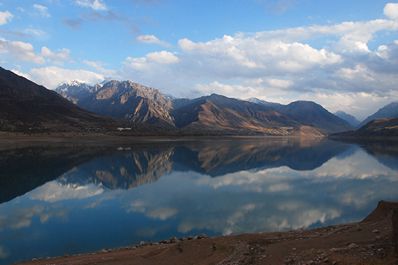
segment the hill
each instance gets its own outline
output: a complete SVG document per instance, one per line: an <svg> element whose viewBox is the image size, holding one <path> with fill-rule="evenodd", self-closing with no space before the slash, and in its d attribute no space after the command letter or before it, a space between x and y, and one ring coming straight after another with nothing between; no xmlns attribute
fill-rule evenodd
<svg viewBox="0 0 398 265"><path fill-rule="evenodd" d="M97 131L115 124L112 120L103 118L80 108L62 97L55 92L38 85L33 82L0 67L0 131Z"/></svg>

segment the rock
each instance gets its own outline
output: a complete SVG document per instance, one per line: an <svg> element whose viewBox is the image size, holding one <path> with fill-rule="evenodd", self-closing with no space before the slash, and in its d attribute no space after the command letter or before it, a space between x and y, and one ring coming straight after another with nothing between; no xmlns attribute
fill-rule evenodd
<svg viewBox="0 0 398 265"><path fill-rule="evenodd" d="M358 245L354 243L352 243L348 245L348 249L353 249L358 248Z"/></svg>
<svg viewBox="0 0 398 265"><path fill-rule="evenodd" d="M202 234L198 236L198 239L204 239L209 237L205 234Z"/></svg>
<svg viewBox="0 0 398 265"><path fill-rule="evenodd" d="M381 232L377 229L375 229L371 232L374 233L379 233Z"/></svg>
<svg viewBox="0 0 398 265"><path fill-rule="evenodd" d="M179 241L177 237L174 237L170 238L170 243L177 243Z"/></svg>
<svg viewBox="0 0 398 265"><path fill-rule="evenodd" d="M142 246L146 245L146 242L144 241L140 241L139 245Z"/></svg>

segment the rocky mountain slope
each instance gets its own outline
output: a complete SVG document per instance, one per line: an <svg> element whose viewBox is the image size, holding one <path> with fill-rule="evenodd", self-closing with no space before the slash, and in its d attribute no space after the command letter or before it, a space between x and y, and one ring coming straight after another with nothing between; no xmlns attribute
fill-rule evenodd
<svg viewBox="0 0 398 265"><path fill-rule="evenodd" d="M55 92L26 79L0 67L0 131L96 131L100 128L105 128L113 123L113 121L100 117L78 107L62 97Z"/></svg>
<svg viewBox="0 0 398 265"><path fill-rule="evenodd" d="M83 83L73 82L70 84L66 83L58 87L56 91L64 97L70 100L80 107L101 115L121 119L126 119L135 124L146 124L154 126L167 127L174 127L174 121L170 114L172 107L172 101L166 97L156 89L148 87L129 81L118 81L112 80L101 85L99 84L92 86Z"/></svg>

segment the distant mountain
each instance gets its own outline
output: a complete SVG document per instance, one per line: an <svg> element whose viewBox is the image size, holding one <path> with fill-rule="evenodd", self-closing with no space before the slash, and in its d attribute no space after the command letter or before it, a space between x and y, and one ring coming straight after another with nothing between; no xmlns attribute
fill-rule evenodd
<svg viewBox="0 0 398 265"><path fill-rule="evenodd" d="M376 119L389 118L398 118L398 102L393 102L385 106L380 109L375 113L368 117L363 121L361 122L360 126L364 126L365 125L371 121Z"/></svg>
<svg viewBox="0 0 398 265"><path fill-rule="evenodd" d="M338 112L334 113L336 116L344 120L349 123L349 124L355 128L355 127L359 126L360 122L358 119L351 115L345 112L341 111L336 111Z"/></svg>
<svg viewBox="0 0 398 265"><path fill-rule="evenodd" d="M244 134L257 133L273 135L290 135L300 130L301 124L269 107L246 101L230 98L215 94L194 99L178 108L173 111L176 126L188 132L199 132L203 131L212 132L240 133Z"/></svg>
<svg viewBox="0 0 398 265"><path fill-rule="evenodd" d="M17 75L0 67L0 131L71 131L95 131L113 124L112 121L98 116L82 109L73 104L56 93L34 83L23 77Z"/></svg>
<svg viewBox="0 0 398 265"><path fill-rule="evenodd" d="M285 114L299 122L306 125L315 127L323 130L328 133L332 133L344 131L352 129L352 127L345 121L333 114L328 111L320 105L316 103L309 101L295 101L283 107L280 111Z"/></svg>
<svg viewBox="0 0 398 265"><path fill-rule="evenodd" d="M356 135L361 136L398 136L398 118L385 118L383 119L379 119L373 120L360 128L356 131Z"/></svg>
<svg viewBox="0 0 398 265"><path fill-rule="evenodd" d="M354 131L350 131L337 134L333 135L333 137L344 138L348 137L349 138L364 138L387 137L398 137L398 118L386 118L380 119L373 120L365 125Z"/></svg>
<svg viewBox="0 0 398 265"><path fill-rule="evenodd" d="M272 108L281 113L289 117L299 123L304 125L314 127L319 129L325 133L333 133L345 131L352 129L352 126L348 122L333 114L328 111L320 105L314 102L310 101L296 101L291 103L287 105L277 104L279 103L273 103L253 98L248 100L265 106Z"/></svg>
<svg viewBox="0 0 398 265"><path fill-rule="evenodd" d="M114 80L92 86L76 82L67 83L60 86L55 90L64 97L75 103L80 107L95 113L102 115L120 119L126 119L135 124L145 124L164 127L174 127L174 121L170 114L172 107L172 103L171 99L163 95L156 89L148 87L129 81L117 81Z"/></svg>

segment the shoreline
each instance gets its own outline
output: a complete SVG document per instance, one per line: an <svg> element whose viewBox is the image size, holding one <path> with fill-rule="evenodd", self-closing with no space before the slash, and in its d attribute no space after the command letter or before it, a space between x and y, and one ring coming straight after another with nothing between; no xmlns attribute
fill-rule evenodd
<svg viewBox="0 0 398 265"><path fill-rule="evenodd" d="M56 265L99 264L110 264L114 265L129 264L141 264L145 265L160 264L217 264L221 265L232 264L330 264L338 265L343 264L397 264L398 260L398 202L389 202L381 201L375 210L362 221L355 223L336 225L308 230L298 230L283 232L273 232L214 237L200 236L193 238L178 239L174 238L154 243L143 243L133 246L114 249L105 249L98 252L43 259L35 259L17 264L26 265L37 265L52 264Z"/></svg>

